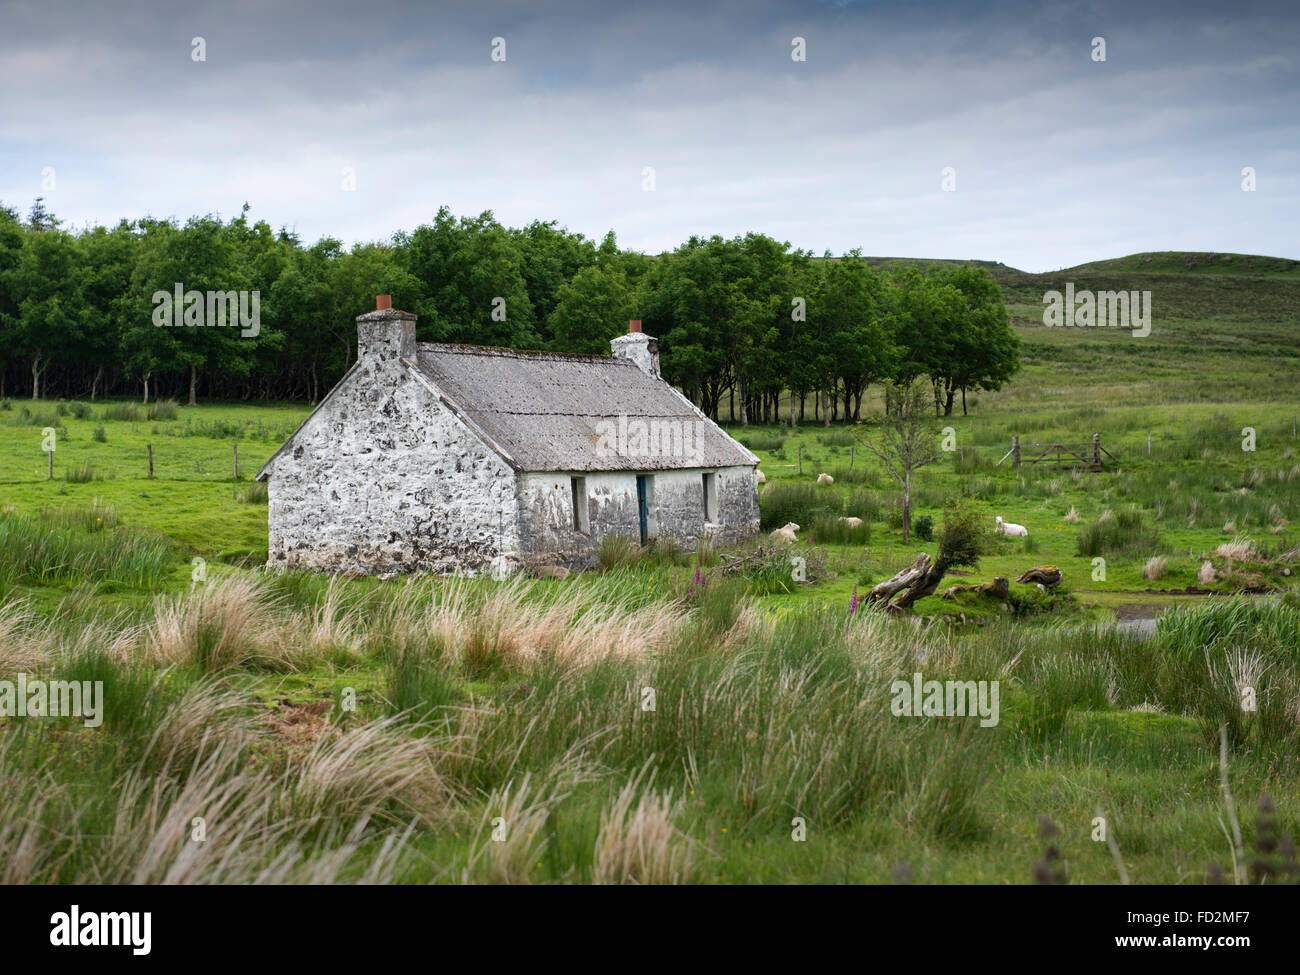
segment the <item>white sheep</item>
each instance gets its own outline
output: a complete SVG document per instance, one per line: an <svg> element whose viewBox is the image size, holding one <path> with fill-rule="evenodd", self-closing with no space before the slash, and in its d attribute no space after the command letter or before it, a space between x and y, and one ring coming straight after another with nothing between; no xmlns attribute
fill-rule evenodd
<svg viewBox="0 0 1300 975"><path fill-rule="evenodd" d="M824 472L818 475L817 482L819 484L824 484L828 485L834 483L834 478Z"/></svg>
<svg viewBox="0 0 1300 975"><path fill-rule="evenodd" d="M859 517L845 516L840 516L838 520L847 524L851 528L855 528L859 527L863 524L863 520Z"/></svg>
<svg viewBox="0 0 1300 975"><path fill-rule="evenodd" d="M756 473L757 483L761 485L766 483L766 478L764 474L760 469Z"/></svg>
<svg viewBox="0 0 1300 975"><path fill-rule="evenodd" d="M788 523L787 525L774 530L770 533L770 537L775 541L782 542L786 544L794 544L797 540L795 532L799 526Z"/></svg>
<svg viewBox="0 0 1300 975"><path fill-rule="evenodd" d="M1004 521L1001 516L997 516L995 531L1009 536L1028 537L1028 531L1024 526Z"/></svg>

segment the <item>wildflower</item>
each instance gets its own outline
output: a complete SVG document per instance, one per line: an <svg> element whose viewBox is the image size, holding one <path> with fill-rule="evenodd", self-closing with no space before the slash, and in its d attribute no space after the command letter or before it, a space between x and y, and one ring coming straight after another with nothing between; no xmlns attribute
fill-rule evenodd
<svg viewBox="0 0 1300 975"><path fill-rule="evenodd" d="M853 591L852 597L849 610L849 614L851 615L855 614L859 600L857 587L855 584Z"/></svg>

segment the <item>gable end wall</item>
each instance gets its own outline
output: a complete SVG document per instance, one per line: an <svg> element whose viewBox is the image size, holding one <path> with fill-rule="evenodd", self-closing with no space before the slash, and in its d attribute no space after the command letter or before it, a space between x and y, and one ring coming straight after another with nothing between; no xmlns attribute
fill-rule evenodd
<svg viewBox="0 0 1300 975"><path fill-rule="evenodd" d="M339 385L269 470L269 564L273 567L361 573L478 572L500 564L508 568L519 554L515 471L406 371L408 367L395 356L378 356L364 360L350 378Z"/></svg>

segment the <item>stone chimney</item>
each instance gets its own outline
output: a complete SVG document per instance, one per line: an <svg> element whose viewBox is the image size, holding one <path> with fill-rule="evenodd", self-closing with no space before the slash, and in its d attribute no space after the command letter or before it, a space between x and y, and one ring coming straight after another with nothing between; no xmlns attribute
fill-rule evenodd
<svg viewBox="0 0 1300 975"><path fill-rule="evenodd" d="M660 379L660 371L657 339L643 334L641 320L630 320L628 333L614 338L611 342L611 349L613 356L630 360L650 376Z"/></svg>
<svg viewBox="0 0 1300 975"><path fill-rule="evenodd" d="M361 315L356 319L358 336L358 360L369 359L384 363L400 358L413 359L416 355L416 315L393 309L390 295L377 295L377 310Z"/></svg>

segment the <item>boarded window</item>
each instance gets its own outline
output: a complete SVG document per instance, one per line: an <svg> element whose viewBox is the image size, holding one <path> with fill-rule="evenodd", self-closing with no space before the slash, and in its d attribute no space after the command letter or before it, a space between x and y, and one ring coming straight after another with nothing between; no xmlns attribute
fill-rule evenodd
<svg viewBox="0 0 1300 975"><path fill-rule="evenodd" d="M719 523L717 488L717 473L703 473L702 478L704 519L706 523L715 524Z"/></svg>
<svg viewBox="0 0 1300 975"><path fill-rule="evenodd" d="M585 533L589 531L589 516L586 483L586 477L571 477L571 493L573 520L573 530Z"/></svg>

